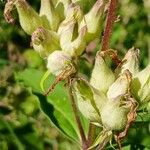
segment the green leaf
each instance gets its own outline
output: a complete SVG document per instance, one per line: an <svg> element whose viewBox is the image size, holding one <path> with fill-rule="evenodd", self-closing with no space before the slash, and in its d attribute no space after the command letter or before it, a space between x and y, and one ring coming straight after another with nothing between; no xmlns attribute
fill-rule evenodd
<svg viewBox="0 0 150 150"><path fill-rule="evenodd" d="M43 95L40 86L40 81L44 73L38 70L31 68L33 69L26 69L25 71L21 72L20 72L15 75L17 80L18 81L22 82L22 84L26 86L31 87L34 94L39 98L40 108L56 127L66 135L72 139L77 142L79 142L80 137L79 135L79 131L77 125L75 121L74 115L71 107L69 99L63 83L58 84L52 93L50 94L46 97ZM88 122L82 115L81 117L82 123L86 133L87 135L88 129ZM48 77L45 87L46 87L50 86L54 80L54 78L52 75L49 79Z"/></svg>
<svg viewBox="0 0 150 150"><path fill-rule="evenodd" d="M42 91L40 87L40 81L43 75L43 72L39 70L33 69L35 68L29 68L31 69L27 69L21 72L16 73L15 76L16 81L20 82L21 84L27 87L31 87L33 91L34 92L41 93L42 95Z"/></svg>

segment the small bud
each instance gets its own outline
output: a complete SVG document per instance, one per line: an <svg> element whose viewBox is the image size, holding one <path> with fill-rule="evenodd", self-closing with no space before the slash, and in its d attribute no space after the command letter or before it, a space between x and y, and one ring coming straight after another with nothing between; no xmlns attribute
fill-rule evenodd
<svg viewBox="0 0 150 150"><path fill-rule="evenodd" d="M31 35L38 27L43 26L44 26L42 18L38 15L34 9L24 0L16 0L15 3L15 5L17 9L19 16L19 18L20 24L23 29L27 34Z"/></svg>
<svg viewBox="0 0 150 150"><path fill-rule="evenodd" d="M122 73L119 77L109 88L107 94L108 99L117 101L118 99L119 101L121 97L126 95L128 92L130 88L131 78L132 78L131 73L127 70L125 70L124 73Z"/></svg>
<svg viewBox="0 0 150 150"><path fill-rule="evenodd" d="M114 82L115 78L114 73L112 71L107 65L104 58L99 54L97 54L95 63L94 68L92 72L91 80L90 81L91 85L100 91L104 91L102 92L106 93L110 85Z"/></svg>
<svg viewBox="0 0 150 150"><path fill-rule="evenodd" d="M32 36L31 40L32 39L33 48L41 55L41 57L45 58L46 57L54 51L60 49L59 38L56 32L51 31L47 29L42 28L44 27L40 27L35 31L33 32Z"/></svg>
<svg viewBox="0 0 150 150"><path fill-rule="evenodd" d="M131 91L132 93L135 97L137 99L141 102L143 102L150 101L150 96L149 98L150 92L150 63L145 69L141 71L137 74L136 75L133 79L132 83L131 84Z"/></svg>
<svg viewBox="0 0 150 150"><path fill-rule="evenodd" d="M52 0L41 0L41 1L40 16L44 17L48 20L49 24L51 30L56 31L57 31L60 21L60 18L58 13L55 8Z"/></svg>
<svg viewBox="0 0 150 150"><path fill-rule="evenodd" d="M121 67L121 73L122 73L126 70L128 69L132 74L134 77L139 71L139 49L135 49L134 47L130 49L129 49L125 56L123 60L123 63Z"/></svg>
<svg viewBox="0 0 150 150"><path fill-rule="evenodd" d="M65 53L61 51L57 51L59 50L55 51L51 54L48 56L47 63L47 67L51 73L55 75L56 76L58 76L66 67L70 62L71 64L71 60L70 56Z"/></svg>
<svg viewBox="0 0 150 150"><path fill-rule="evenodd" d="M96 2L90 11L86 14L81 23L79 28L81 28L86 25L87 25L87 31L86 38L86 42L88 42L88 43L93 40L100 37L100 35L102 27L102 21L104 12L105 4L104 0L97 0Z"/></svg>

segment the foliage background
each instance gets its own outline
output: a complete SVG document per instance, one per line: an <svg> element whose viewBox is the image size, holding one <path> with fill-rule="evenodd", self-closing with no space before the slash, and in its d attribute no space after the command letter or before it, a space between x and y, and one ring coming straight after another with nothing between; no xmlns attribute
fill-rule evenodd
<svg viewBox="0 0 150 150"><path fill-rule="evenodd" d="M18 71L27 69L30 70L34 70L32 75L32 72L26 76L30 82L34 84L35 78L35 74L37 70L41 72L45 71L45 63L32 49L30 45L30 37L24 33L21 29L19 25L18 18L14 11L16 18L16 22L14 25L6 23L3 16L5 1L0 1L0 150L14 149L25 150L23 149L40 150L58 150L75 150L79 149L76 144L67 138L54 127L54 126L42 112L39 107L38 99L32 94L31 89L23 86L18 81ZM150 0L120 0L118 6L118 13L120 16L120 21L115 23L113 32L111 40L111 48L118 50L119 55L122 57L127 50L133 46L140 49L140 65L143 69L150 61ZM141 125L137 129L136 134L132 133L127 139L130 140L131 146L126 147L125 149L138 149L137 147L144 150L144 144L141 144L142 142L149 143L150 139L148 135L146 135L150 133L147 128L143 128L143 130L137 130ZM97 45L91 44L87 49L85 56L89 61L81 60L80 71L90 76L90 69L93 65L94 56L100 45L98 43ZM29 2L37 11L40 4L40 0L32 1L30 0ZM141 142L137 134L146 140ZM146 123L147 127L150 126L149 122L143 122L144 125ZM148 144L150 150L150 143L149 145Z"/></svg>

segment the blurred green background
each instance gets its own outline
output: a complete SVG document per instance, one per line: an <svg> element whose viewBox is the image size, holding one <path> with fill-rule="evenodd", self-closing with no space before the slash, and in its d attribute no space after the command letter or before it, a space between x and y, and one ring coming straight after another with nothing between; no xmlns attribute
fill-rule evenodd
<svg viewBox="0 0 150 150"><path fill-rule="evenodd" d="M19 83L16 75L18 71L28 69L36 69L42 71L46 71L45 63L33 49L30 45L30 36L26 35L19 25L18 18L16 14L16 20L15 24L8 24L4 19L3 14L4 6L6 2L5 0L1 0L0 3L0 150L22 150L26 149L35 150L79 150L78 146L73 142L60 133L41 111L39 108L39 104L36 96L33 95L30 88L25 87ZM114 29L111 40L111 48L118 50L120 57L123 57L126 51L133 46L140 49L140 65L143 69L150 61L150 0L120 0L118 6L118 13L120 20L114 24ZM93 62L96 51L99 49L99 45L92 49L96 46L88 46L86 56L89 61L81 60L80 71L88 75L90 74L90 70L93 65ZM37 11L40 5L40 0L32 1L30 0L29 2ZM135 142L140 143L140 139L138 137L136 138L131 134L130 138L133 143ZM147 131L144 127L143 130L138 132L139 136L147 136ZM125 149L144 149L144 146L139 145L139 147L130 146ZM29 77L31 81L34 80L34 74ZM145 140L149 140L149 138Z"/></svg>

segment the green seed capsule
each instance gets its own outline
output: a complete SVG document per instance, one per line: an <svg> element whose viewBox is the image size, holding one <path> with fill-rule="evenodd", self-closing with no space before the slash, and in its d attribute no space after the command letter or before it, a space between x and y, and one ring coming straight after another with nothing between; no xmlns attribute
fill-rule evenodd
<svg viewBox="0 0 150 150"><path fill-rule="evenodd" d="M102 122L105 128L109 130L120 131L124 129L127 123L127 115L129 111L129 108L120 107L120 101L115 101L109 100L103 108L101 112L101 114Z"/></svg>
<svg viewBox="0 0 150 150"><path fill-rule="evenodd" d="M88 43L93 40L100 37L100 35L102 28L102 22L104 11L105 5L105 1L103 0L97 0L96 2L90 11L86 14L81 23L79 28L81 28L86 25L87 27L86 42Z"/></svg>
<svg viewBox="0 0 150 150"><path fill-rule="evenodd" d="M49 25L51 30L56 31L57 31L60 21L60 17L58 12L56 10L52 0L41 0L40 17L41 16L46 18L47 21L48 19Z"/></svg>
<svg viewBox="0 0 150 150"><path fill-rule="evenodd" d="M23 29L27 34L31 35L37 28L41 26L46 26L43 24L43 20L42 19L29 4L24 0L16 0L15 3L15 5L17 9L19 16L19 18L20 24Z"/></svg>
<svg viewBox="0 0 150 150"><path fill-rule="evenodd" d="M97 54L95 63L94 68L92 72L91 80L90 81L91 85L100 91L104 91L102 92L106 93L110 85L114 82L115 78L114 73L112 71L107 65L104 58L99 54Z"/></svg>
<svg viewBox="0 0 150 150"><path fill-rule="evenodd" d="M50 54L54 51L60 49L59 38L56 32L51 31L47 29L40 27L34 32L33 32L32 36L31 40L32 38L32 43L33 47L35 50L36 51L40 54L41 57L45 58L49 56L49 54Z"/></svg>
<svg viewBox="0 0 150 150"><path fill-rule="evenodd" d="M123 71L128 69L132 74L134 77L139 71L139 49L135 49L134 47L130 49L129 49L124 58L123 61L124 62L121 68L121 73L123 73Z"/></svg>
<svg viewBox="0 0 150 150"><path fill-rule="evenodd" d="M108 99L118 101L116 100L120 100L120 98L126 94L127 94L130 87L131 77L132 77L130 72L127 70L125 70L123 74L121 74L117 80L109 87L107 94Z"/></svg>
<svg viewBox="0 0 150 150"><path fill-rule="evenodd" d="M79 6L77 5L71 4L68 10L68 12L66 18L61 24L59 28L58 32L60 36L60 43L62 50L70 55L70 56L75 57L76 57L82 54L82 53L85 49L86 45L85 36L87 30L86 26L85 26L78 31L78 24L81 20L83 16L82 12Z"/></svg>

